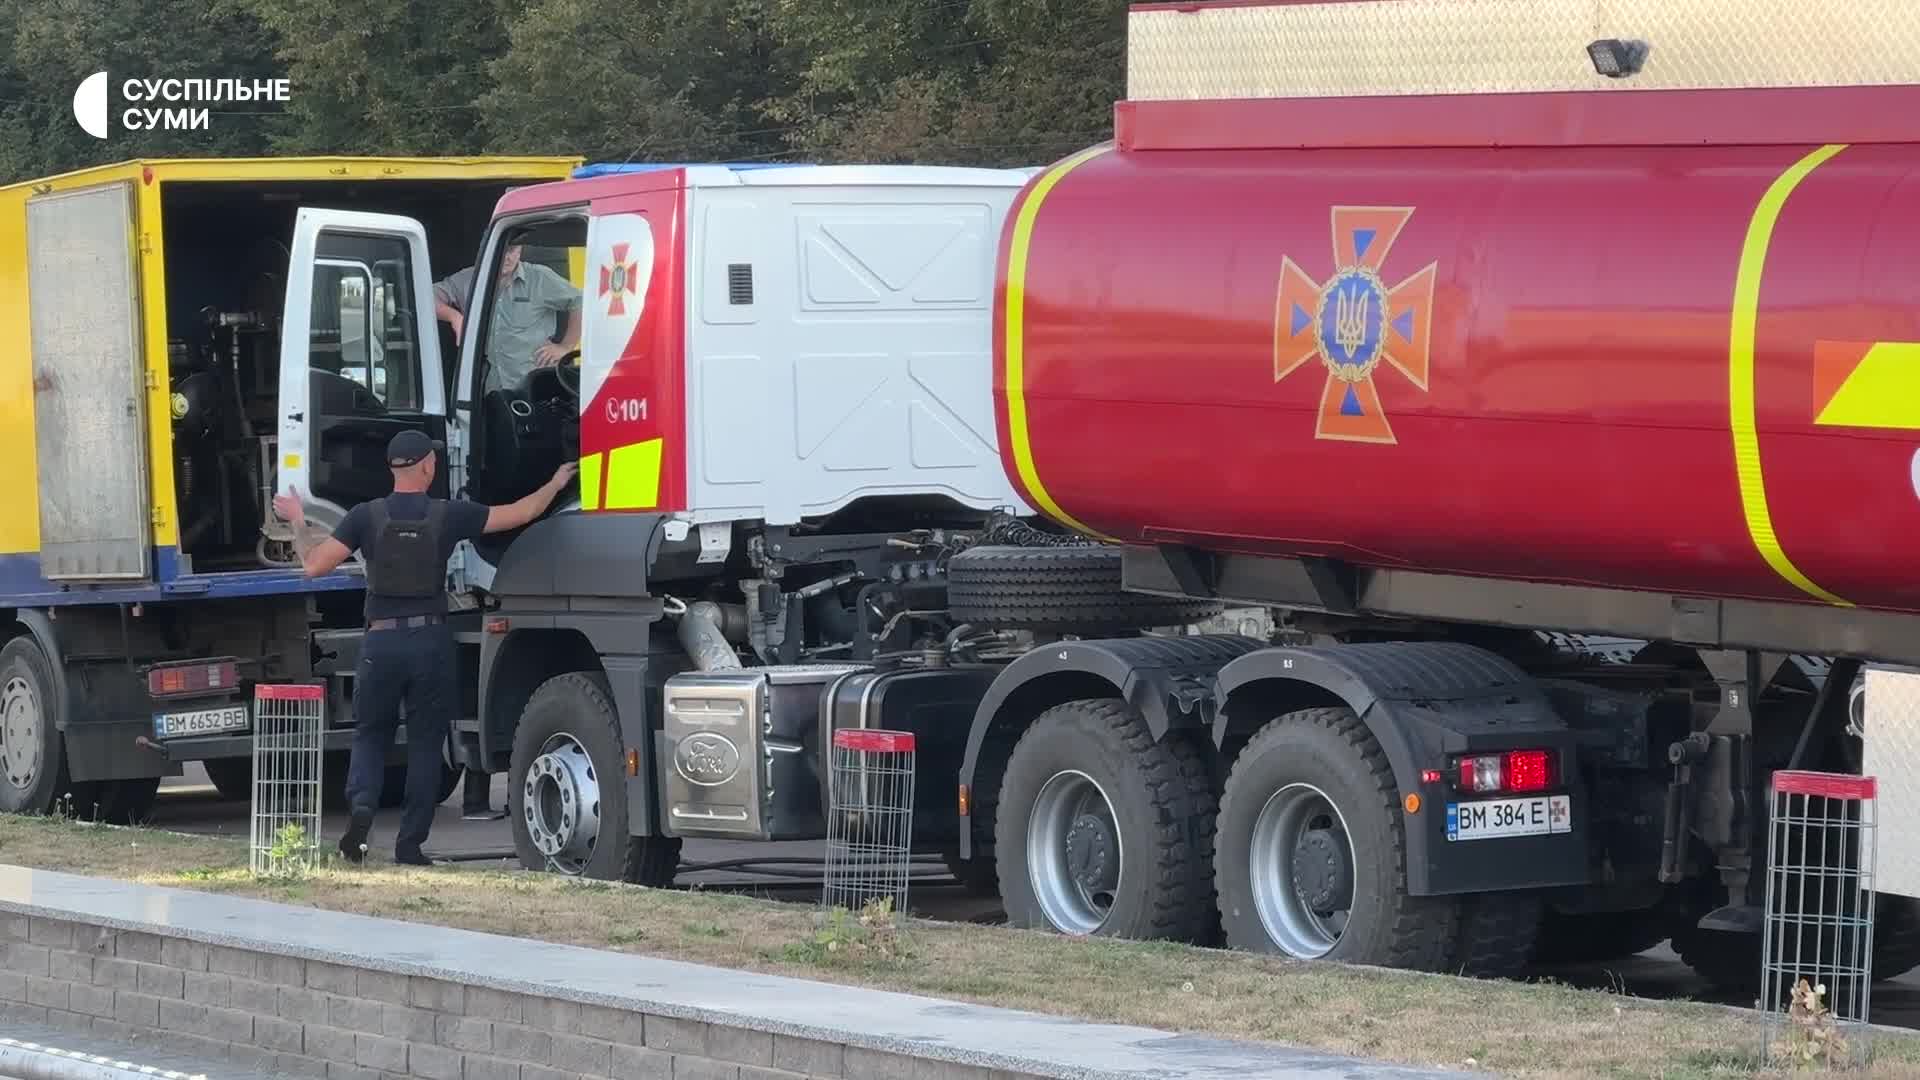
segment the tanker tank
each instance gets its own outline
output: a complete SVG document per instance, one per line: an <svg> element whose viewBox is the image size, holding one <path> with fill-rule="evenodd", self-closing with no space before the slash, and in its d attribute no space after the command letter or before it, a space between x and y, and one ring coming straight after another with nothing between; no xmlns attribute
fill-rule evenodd
<svg viewBox="0 0 1920 1080"><path fill-rule="evenodd" d="M1677 134L1567 136L1522 146L1478 145L1437 128L1429 146L1368 137L1350 103L1285 103L1320 126L1227 144L1167 117L1149 131L1154 101L1122 105L1121 141L1068 158L1034 180L1005 236L997 397L1008 464L1029 501L1063 523L1108 539L1517 581L1907 612L1920 611L1920 583L1906 554L1920 522L1920 237L1920 144L1909 139L1698 145ZM1454 106L1456 128L1497 127ZM1653 102L1591 106L1646 114ZM1727 120L1761 132L1768 116Z"/></svg>

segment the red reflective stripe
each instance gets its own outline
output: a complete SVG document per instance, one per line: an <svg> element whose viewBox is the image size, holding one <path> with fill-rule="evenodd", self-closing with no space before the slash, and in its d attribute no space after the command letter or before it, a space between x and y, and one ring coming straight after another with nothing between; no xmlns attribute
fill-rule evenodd
<svg viewBox="0 0 1920 1080"><path fill-rule="evenodd" d="M902 752L914 750L915 740L913 733L870 729L843 729L835 732L834 741L835 748L875 752Z"/></svg>
<svg viewBox="0 0 1920 1080"><path fill-rule="evenodd" d="M1876 778L1842 774L1806 771L1782 770L1773 774L1772 787L1776 793L1795 794L1833 798L1859 800L1875 798L1877 789Z"/></svg>
<svg viewBox="0 0 1920 1080"><path fill-rule="evenodd" d="M255 696L257 700L319 701L324 699L325 691L323 686L298 684L274 685L262 684L255 687Z"/></svg>

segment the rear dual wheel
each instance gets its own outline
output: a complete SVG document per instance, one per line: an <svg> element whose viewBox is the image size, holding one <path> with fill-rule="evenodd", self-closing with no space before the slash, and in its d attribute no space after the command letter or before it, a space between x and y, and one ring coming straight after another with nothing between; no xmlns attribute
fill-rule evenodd
<svg viewBox="0 0 1920 1080"><path fill-rule="evenodd" d="M1281 716L1254 736L1236 759L1223 789L1215 837L1214 869L1224 933L1229 947L1292 957L1493 977L1518 974L1529 962L1540 917L1539 901L1530 895L1493 893L1456 897L1415 897L1408 892L1405 830L1399 792L1384 752L1357 715L1347 708L1313 708Z"/></svg>
<svg viewBox="0 0 1920 1080"><path fill-rule="evenodd" d="M1122 701L1089 700L1066 703L1041 715L1014 748L998 797L996 848L1000 884L1010 923L1078 935L1212 943L1223 934L1229 947L1286 956L1495 977L1517 975L1529 962L1542 911L1537 897L1497 892L1458 897L1414 897L1407 892L1404 832L1397 786L1383 752L1359 718L1348 708L1312 709L1283 716L1254 737L1236 761L1216 810L1210 774L1198 743L1178 731L1156 743L1142 718Z"/></svg>
<svg viewBox="0 0 1920 1080"><path fill-rule="evenodd" d="M1016 926L1046 928L1073 935L1190 941L1205 940L1213 927L1210 857L1214 802L1200 750L1180 732L1156 742L1139 714L1120 700L1073 701L1043 712L1014 747L998 798L996 837L997 874L1009 921Z"/></svg>

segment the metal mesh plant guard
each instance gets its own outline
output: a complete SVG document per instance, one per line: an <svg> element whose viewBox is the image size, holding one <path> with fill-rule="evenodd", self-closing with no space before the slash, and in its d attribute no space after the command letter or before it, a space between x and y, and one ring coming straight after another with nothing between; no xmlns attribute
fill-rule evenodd
<svg viewBox="0 0 1920 1080"><path fill-rule="evenodd" d="M250 872L255 875L283 875L312 869L317 863L321 831L322 745L325 721L325 689L319 685L261 685L254 690Z"/></svg>
<svg viewBox="0 0 1920 1080"><path fill-rule="evenodd" d="M829 770L829 803L823 904L828 908L842 907L857 914L873 901L891 899L894 912L905 911L910 869L915 771L915 740L911 733L871 729L847 729L834 732Z"/></svg>
<svg viewBox="0 0 1920 1080"><path fill-rule="evenodd" d="M1768 1059L1778 1065L1845 1066L1865 1063L1870 1047L1869 1014L1873 941L1876 783L1873 777L1783 770L1773 774L1763 937L1761 1008Z"/></svg>

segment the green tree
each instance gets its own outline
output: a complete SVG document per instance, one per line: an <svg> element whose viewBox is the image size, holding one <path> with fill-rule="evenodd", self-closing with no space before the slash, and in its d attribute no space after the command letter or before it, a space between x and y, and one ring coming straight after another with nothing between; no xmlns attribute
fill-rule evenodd
<svg viewBox="0 0 1920 1080"><path fill-rule="evenodd" d="M635 0L614 12L598 0L533 0L509 19L506 53L488 65L493 86L479 101L490 151L506 153L564 152L618 160L715 159L777 150L757 107L776 82L765 0L714 0L695 4L676 0Z"/></svg>
<svg viewBox="0 0 1920 1080"><path fill-rule="evenodd" d="M278 38L276 54L293 86L287 124L272 140L275 151L288 154L438 155L476 152L479 148L476 100L491 86L485 62L505 48L506 38L500 9L491 3L450 0L328 0L224 0L248 11Z"/></svg>
<svg viewBox="0 0 1920 1080"><path fill-rule="evenodd" d="M275 78L269 33L247 14L200 0L71 0L60 5L0 0L0 26L11 27L11 35L0 39L0 172L9 182L140 156L240 156L266 152L275 123L277 104L212 103L207 130L126 131L118 127L120 110L144 103L123 101L120 90L123 80L198 77ZM72 94L85 77L98 70L108 70L114 127L106 140L96 140L80 129L71 114ZM198 108L201 102L160 103Z"/></svg>
<svg viewBox="0 0 1920 1080"><path fill-rule="evenodd" d="M790 123L789 146L798 154L818 158L898 162L1009 165L1039 165L1111 135L1111 105L1123 92L1126 0L775 0L776 30L797 77L790 92L766 106L768 115Z"/></svg>

